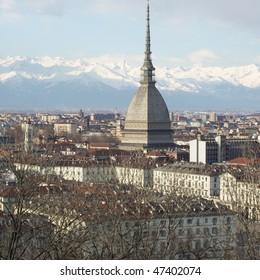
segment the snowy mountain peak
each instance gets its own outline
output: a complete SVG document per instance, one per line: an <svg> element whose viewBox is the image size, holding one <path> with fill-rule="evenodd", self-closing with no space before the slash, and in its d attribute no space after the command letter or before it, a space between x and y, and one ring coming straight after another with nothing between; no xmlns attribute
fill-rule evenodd
<svg viewBox="0 0 260 280"><path fill-rule="evenodd" d="M51 57L47 56L43 57L8 57L0 59L0 81L4 82L14 77L13 73L21 74L25 78L30 78L42 80L43 76L52 79L65 80L80 77L81 74L88 74L96 79L118 88L114 82L130 84L134 86L138 85L140 78L140 68L134 67L130 65L123 59L112 63L98 63L93 61L93 59L87 60L80 59L70 60L59 57ZM178 67L174 68L156 67L156 79L160 88L171 90L183 90L188 91L199 90L201 86L210 83L227 83L236 86L243 86L251 88L256 88L260 87L260 69L259 65L255 64L237 67L204 67L199 63L190 68Z"/></svg>
<svg viewBox="0 0 260 280"><path fill-rule="evenodd" d="M14 92L19 97L23 91L23 102L30 95L30 100L38 94L38 98L45 98L48 93L51 99L58 92L63 95L58 102L64 101L63 94L72 95L78 93L81 97L85 97L84 93L93 94L97 93L103 96L104 102L108 98L107 102L119 102L118 95L113 100L112 95L122 94L128 90L128 100L134 93L134 88L139 87L141 61L139 68L128 64L124 59L115 58L114 60L104 58L106 62L101 62L101 60L89 59L65 59L61 57L22 57L18 56L10 57L0 58L0 96L5 107L4 100L9 104L15 101L11 97ZM237 102L237 100L247 100L243 104L250 103L254 106L258 106L260 87L260 66L256 64L236 67L205 67L198 64L188 68L180 67L170 68L157 66L155 71L157 86L164 94L166 91L168 96L174 105L181 101L184 94L189 94L187 100L193 103L198 101L198 98L191 101L190 97L203 96L200 102L205 103L208 97L210 105L215 97L224 100L232 100L232 102ZM176 94L181 93L179 101ZM10 99L6 94L10 94ZM99 98L96 102L101 102Z"/></svg>

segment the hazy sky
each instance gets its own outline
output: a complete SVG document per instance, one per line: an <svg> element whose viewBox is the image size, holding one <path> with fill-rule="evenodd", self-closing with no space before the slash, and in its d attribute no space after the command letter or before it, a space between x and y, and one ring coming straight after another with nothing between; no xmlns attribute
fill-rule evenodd
<svg viewBox="0 0 260 280"><path fill-rule="evenodd" d="M145 41L146 10L147 0L0 0L0 56L58 56L71 59L96 57L105 62L116 60L122 58L129 62L140 66L143 56ZM164 66L168 67L181 66L190 66L199 63L206 66L233 66L260 63L260 0L150 0L152 45L153 59L155 66Z"/></svg>

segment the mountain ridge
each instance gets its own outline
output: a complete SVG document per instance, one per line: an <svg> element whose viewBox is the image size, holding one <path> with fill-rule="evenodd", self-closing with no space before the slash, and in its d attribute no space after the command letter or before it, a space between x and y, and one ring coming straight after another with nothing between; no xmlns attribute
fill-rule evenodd
<svg viewBox="0 0 260 280"><path fill-rule="evenodd" d="M140 75L140 67L131 66L124 60L118 60L113 63L102 63L96 62L92 59L66 59L59 57L14 57L0 58L0 96L2 100L0 108L22 107L23 108L32 106L41 108L44 103L47 107L78 106L86 102L88 107L96 107L101 106L126 108L139 85ZM179 66L174 68L162 67L156 67L156 76L157 86L164 97L170 109L181 109L181 107L193 108L206 106L218 109L228 106L232 109L260 109L257 102L260 102L260 66L256 64L234 67L206 67L199 64L189 68Z"/></svg>

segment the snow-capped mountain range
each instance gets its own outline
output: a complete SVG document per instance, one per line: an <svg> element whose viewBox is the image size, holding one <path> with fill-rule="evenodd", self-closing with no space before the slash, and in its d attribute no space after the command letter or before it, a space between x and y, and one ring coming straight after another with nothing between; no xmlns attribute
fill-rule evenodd
<svg viewBox="0 0 260 280"><path fill-rule="evenodd" d="M95 62L93 59L85 60L81 59L69 60L58 57L7 57L0 59L0 93L1 101L0 109L60 108L126 108L139 85L140 75L140 67L133 67L123 60L119 60L109 64ZM158 87L165 99L169 109L247 109L260 110L260 66L255 64L246 66L224 68L220 67L205 67L198 65L188 68L178 67L174 68L156 67L155 73Z"/></svg>

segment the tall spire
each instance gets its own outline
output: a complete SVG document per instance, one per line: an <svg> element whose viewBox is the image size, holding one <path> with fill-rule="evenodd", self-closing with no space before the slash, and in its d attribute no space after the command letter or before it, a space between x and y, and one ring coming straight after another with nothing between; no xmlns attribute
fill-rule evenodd
<svg viewBox="0 0 260 280"><path fill-rule="evenodd" d="M152 63L151 56L151 47L150 28L150 13L149 0L147 2L147 15L146 22L147 20L146 31L146 39L145 54L144 63L141 69L142 71L142 77L141 84L148 84L152 83L154 84L155 82L153 78L155 69Z"/></svg>

